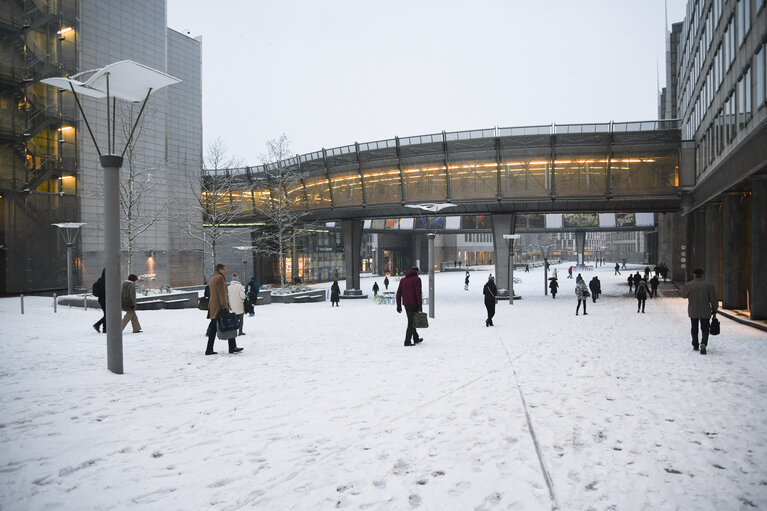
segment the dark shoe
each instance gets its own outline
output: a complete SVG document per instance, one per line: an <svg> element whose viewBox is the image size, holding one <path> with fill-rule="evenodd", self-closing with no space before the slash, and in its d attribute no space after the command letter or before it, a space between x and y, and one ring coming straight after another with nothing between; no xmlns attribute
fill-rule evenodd
<svg viewBox="0 0 767 511"><path fill-rule="evenodd" d="M705 355L707 351L706 350L706 346L705 344L701 344L700 347L700 353L701 355Z"/></svg>
<svg viewBox="0 0 767 511"><path fill-rule="evenodd" d="M404 346L414 346L414 344L408 341L405 341L404 344Z"/></svg>
<svg viewBox="0 0 767 511"><path fill-rule="evenodd" d="M585 313L584 311L583 315L587 315L586 311Z"/></svg>
<svg viewBox="0 0 767 511"><path fill-rule="evenodd" d="M206 350L205 355L215 355L218 353L214 351L207 351Z"/></svg>
<svg viewBox="0 0 767 511"><path fill-rule="evenodd" d="M245 332L240 331L239 333L238 331L238 335L246 335Z"/></svg>
<svg viewBox="0 0 767 511"><path fill-rule="evenodd" d="M133 333L141 333L144 331L142 330L135 330L137 331L133 331Z"/></svg>
<svg viewBox="0 0 767 511"><path fill-rule="evenodd" d="M231 354L238 353L242 351L243 351L244 348L240 347L238 347L231 350L228 352Z"/></svg>
<svg viewBox="0 0 767 511"><path fill-rule="evenodd" d="M486 320L486 327L487 327L491 326L489 324L489 320Z"/></svg>
<svg viewBox="0 0 767 511"><path fill-rule="evenodd" d="M415 344L419 344L419 343L423 342L423 338L417 338L419 339L415 339L414 342Z"/></svg>
<svg viewBox="0 0 767 511"><path fill-rule="evenodd" d="M95 325L92 325L95 330L100 333L100 329L97 324L93 324Z"/></svg>
<svg viewBox="0 0 767 511"><path fill-rule="evenodd" d="M699 349L698 345L693 345L693 349L694 351L698 351Z"/></svg>

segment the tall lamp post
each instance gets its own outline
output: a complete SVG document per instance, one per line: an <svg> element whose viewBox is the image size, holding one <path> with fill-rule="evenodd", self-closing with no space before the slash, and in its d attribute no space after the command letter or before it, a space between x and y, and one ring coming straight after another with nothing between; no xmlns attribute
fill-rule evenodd
<svg viewBox="0 0 767 511"><path fill-rule="evenodd" d="M100 69L87 71L73 76L47 78L40 82L67 91L71 91L99 156L104 173L105 271L108 369L117 374L123 374L122 331L116 327L120 322L121 307L120 300L120 222L119 175L125 153L151 93L172 84L179 83L179 79L130 60L125 60L108 65ZM107 129L107 141L106 154L102 154L81 103L78 94L98 99L106 99ZM137 117L121 153L117 154L115 136L116 98L129 102L143 102Z"/></svg>
<svg viewBox="0 0 767 511"><path fill-rule="evenodd" d="M514 241L520 238L522 236L518 234L504 234L503 238L507 240L509 245L509 301L510 305L513 305L514 296L513 283L513 257Z"/></svg>
<svg viewBox="0 0 767 511"><path fill-rule="evenodd" d="M66 244L67 250L67 292L70 296L73 292L72 273L72 251L81 227L87 224L83 223L56 223L52 225L58 228L60 233Z"/></svg>
<svg viewBox="0 0 767 511"><path fill-rule="evenodd" d="M429 318L435 318L435 303L434 274L434 240L437 234L429 232L427 235L428 241L428 253L429 275ZM422 204L406 204L405 207L427 211L434 213L446 208L455 207L457 206L455 204L445 203L426 203Z"/></svg>

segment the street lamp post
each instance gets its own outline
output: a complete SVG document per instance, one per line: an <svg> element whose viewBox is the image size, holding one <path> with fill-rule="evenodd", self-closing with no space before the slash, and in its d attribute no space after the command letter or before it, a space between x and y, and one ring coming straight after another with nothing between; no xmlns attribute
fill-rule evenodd
<svg viewBox="0 0 767 511"><path fill-rule="evenodd" d="M428 241L428 253L429 275L429 318L435 318L435 300L434 277L434 240L437 234L429 232L427 235ZM427 211L434 213L446 208L455 207L455 204L445 203L425 203L423 204L406 204L405 207Z"/></svg>
<svg viewBox="0 0 767 511"><path fill-rule="evenodd" d="M122 331L117 326L121 323L120 282L120 224L119 175L125 152L129 145L151 93L172 84L180 82L180 80L161 72L130 60L110 64L100 69L87 71L70 77L45 78L41 82L73 93L75 100L100 159L100 163L104 171L105 271L108 369L117 374L123 374ZM106 98L107 128L107 154L102 154L77 93L94 98ZM113 121L116 113L116 98L130 102L143 102L137 117L121 153L117 154Z"/></svg>
<svg viewBox="0 0 767 511"><path fill-rule="evenodd" d="M514 296L513 283L513 255L514 241L522 237L518 234L506 234L502 237L507 240L509 244L509 301L510 305L513 305Z"/></svg>
<svg viewBox="0 0 767 511"><path fill-rule="evenodd" d="M87 224L83 223L54 223L53 226L57 227L65 242L67 249L67 292L70 296L73 292L72 271L72 251L80 228Z"/></svg>

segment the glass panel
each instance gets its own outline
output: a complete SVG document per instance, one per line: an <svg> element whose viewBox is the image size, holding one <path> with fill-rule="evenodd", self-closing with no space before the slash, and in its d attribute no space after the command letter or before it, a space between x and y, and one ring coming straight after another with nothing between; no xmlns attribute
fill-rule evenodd
<svg viewBox="0 0 767 511"><path fill-rule="evenodd" d="M405 189L405 199L407 202L428 201L444 201L446 198L446 182L444 166L438 165L433 166L411 167L403 170Z"/></svg>
<svg viewBox="0 0 767 511"><path fill-rule="evenodd" d="M558 196L581 195L603 195L606 190L606 172L608 159L606 155L602 156L596 155L592 157L580 157L556 160L554 169L555 179L555 191Z"/></svg>
<svg viewBox="0 0 767 511"><path fill-rule="evenodd" d="M475 229L477 224L477 220L475 216L462 216L461 219L462 228L465 229Z"/></svg>
<svg viewBox="0 0 767 511"><path fill-rule="evenodd" d="M330 208L331 204L329 188L326 176L314 176L305 180L306 190L310 209Z"/></svg>
<svg viewBox="0 0 767 511"><path fill-rule="evenodd" d="M377 169L371 170L363 171L365 188L365 197L368 204L400 202L400 193L401 189L400 184L400 174L398 169Z"/></svg>
<svg viewBox="0 0 767 511"><path fill-rule="evenodd" d="M540 159L513 161L506 161L501 164L501 192L503 197L525 197L548 196L550 188L550 162L542 158Z"/></svg>
<svg viewBox="0 0 767 511"><path fill-rule="evenodd" d="M451 198L459 199L476 198L491 198L496 197L497 191L497 166L495 162L467 162L453 162L449 165L450 185Z"/></svg>
<svg viewBox="0 0 767 511"><path fill-rule="evenodd" d="M678 182L678 156L674 153L659 154L650 155L645 154L639 155L616 155L611 162L611 185L616 195L640 192L665 191L676 187Z"/></svg>
<svg viewBox="0 0 767 511"><path fill-rule="evenodd" d="M341 206L362 205L362 191L361 180L359 172L355 171L341 174L331 175L333 204L337 207Z"/></svg>

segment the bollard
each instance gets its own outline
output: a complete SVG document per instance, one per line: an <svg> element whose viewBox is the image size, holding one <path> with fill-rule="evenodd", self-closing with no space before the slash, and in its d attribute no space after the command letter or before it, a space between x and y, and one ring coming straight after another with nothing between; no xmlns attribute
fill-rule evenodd
<svg viewBox="0 0 767 511"><path fill-rule="evenodd" d="M55 292L53 295L53 303L54 313L57 313L57 296Z"/></svg>
<svg viewBox="0 0 767 511"><path fill-rule="evenodd" d="M87 295L83 295L84 305L84 310L87 311Z"/></svg>
<svg viewBox="0 0 767 511"><path fill-rule="evenodd" d="M21 312L22 316L24 313L24 295L22 294L20 296Z"/></svg>

